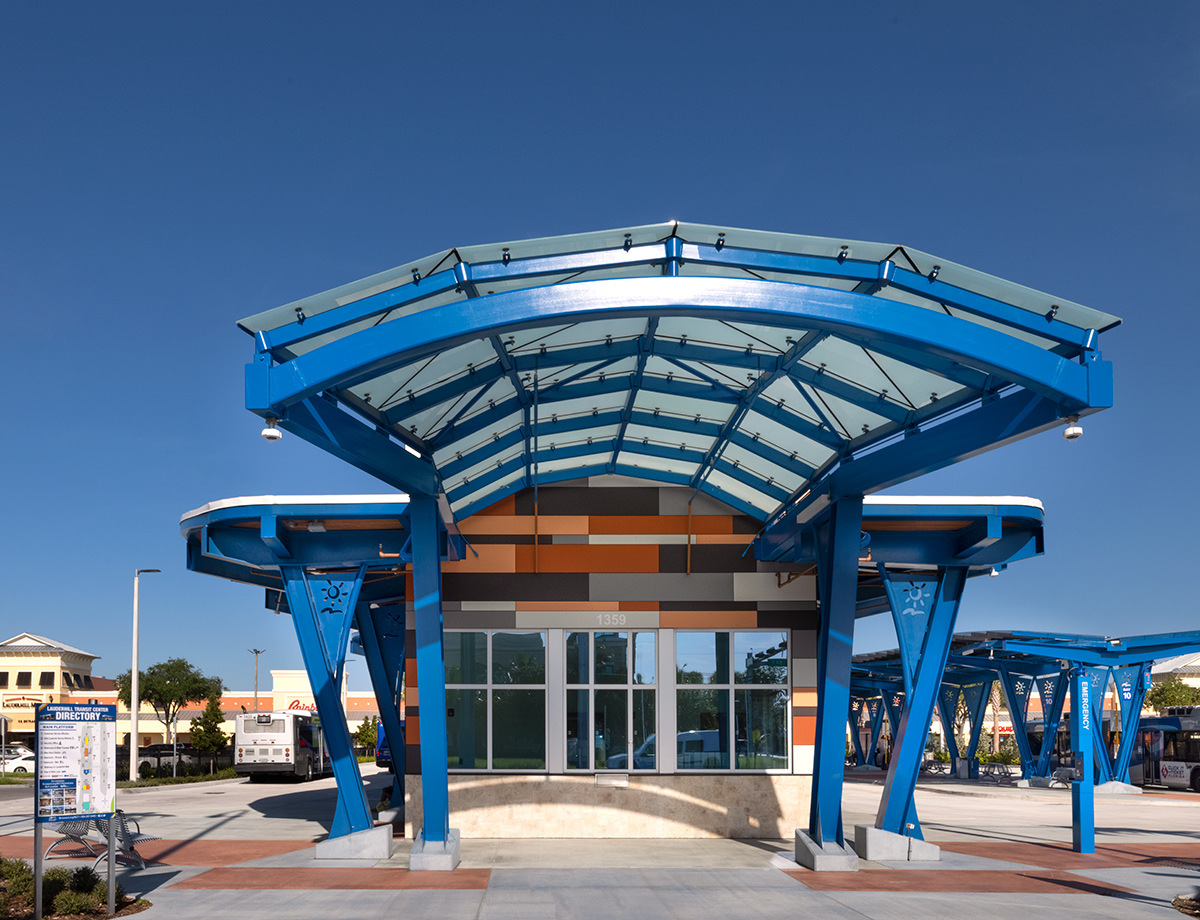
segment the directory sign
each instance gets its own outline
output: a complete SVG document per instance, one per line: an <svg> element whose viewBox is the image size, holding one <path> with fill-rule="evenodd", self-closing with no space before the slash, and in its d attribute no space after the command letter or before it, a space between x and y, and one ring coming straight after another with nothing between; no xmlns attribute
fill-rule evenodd
<svg viewBox="0 0 1200 920"><path fill-rule="evenodd" d="M116 707L111 705L46 704L37 709L37 770L35 815L38 823L109 817L114 813L117 777L116 762Z"/></svg>

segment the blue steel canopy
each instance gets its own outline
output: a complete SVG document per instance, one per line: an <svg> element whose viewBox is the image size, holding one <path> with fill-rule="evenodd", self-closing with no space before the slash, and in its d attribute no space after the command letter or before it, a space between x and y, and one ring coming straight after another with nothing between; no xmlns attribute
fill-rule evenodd
<svg viewBox="0 0 1200 920"><path fill-rule="evenodd" d="M255 361L247 366L247 407L409 494L445 494L455 517L461 518L534 484L612 473L690 486L768 523L764 559L788 550L790 513L805 521L841 495L868 493L1111 405L1111 365L1099 359L1098 334L1121 322L1116 318L905 247L671 222L612 231L453 249L240 321L256 342Z"/></svg>

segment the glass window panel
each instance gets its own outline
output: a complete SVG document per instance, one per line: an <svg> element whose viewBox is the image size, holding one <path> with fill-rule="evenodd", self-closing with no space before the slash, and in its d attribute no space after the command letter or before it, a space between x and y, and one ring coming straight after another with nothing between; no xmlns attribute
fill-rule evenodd
<svg viewBox="0 0 1200 920"><path fill-rule="evenodd" d="M677 682L683 684L699 684L728 683L729 634L725 632L688 632L682 631L676 634Z"/></svg>
<svg viewBox="0 0 1200 920"><path fill-rule="evenodd" d="M787 633L783 631L766 632L739 632L734 634L735 683L776 684L786 685L788 672Z"/></svg>
<svg viewBox="0 0 1200 920"><path fill-rule="evenodd" d="M546 769L545 730L545 691L526 689L493 690L492 701L492 768L498 770L525 769Z"/></svg>
<svg viewBox="0 0 1200 920"><path fill-rule="evenodd" d="M632 693L632 726L632 741L634 749L634 761L633 768L639 770L646 769L651 770L656 768L656 691L648 689L634 689Z"/></svg>
<svg viewBox="0 0 1200 920"><path fill-rule="evenodd" d="M568 770L588 770L591 766L589 759L589 707L590 691L586 689L572 689L567 691L567 723L566 727L567 739L567 756L566 765Z"/></svg>
<svg viewBox="0 0 1200 920"><path fill-rule="evenodd" d="M571 684L587 683L589 679L589 649L588 645L589 633L573 633L568 633L566 642L567 672L566 683Z"/></svg>
<svg viewBox="0 0 1200 920"><path fill-rule="evenodd" d="M448 689L446 690L447 710L447 728L448 766L453 769L487 769L487 701L485 689Z"/></svg>
<svg viewBox="0 0 1200 920"><path fill-rule="evenodd" d="M654 684L656 663L655 650L655 644L656 634L652 632L638 632L634 634L633 659L633 684Z"/></svg>
<svg viewBox="0 0 1200 920"><path fill-rule="evenodd" d="M595 633L595 683L628 683L628 632Z"/></svg>
<svg viewBox="0 0 1200 920"><path fill-rule="evenodd" d="M729 690L714 688L677 690L677 733L676 746L677 768L681 770L700 769L729 769Z"/></svg>
<svg viewBox="0 0 1200 920"><path fill-rule="evenodd" d="M545 634L540 632L532 633L504 633L498 632L493 635L493 659L492 674L493 684L545 684L546 663Z"/></svg>
<svg viewBox="0 0 1200 920"><path fill-rule="evenodd" d="M623 689L595 690L595 727L596 769L628 769L627 690Z"/></svg>
<svg viewBox="0 0 1200 920"><path fill-rule="evenodd" d="M445 679L448 684L487 684L486 660L486 634L482 632L445 632L443 638L445 662Z"/></svg>
<svg viewBox="0 0 1200 920"><path fill-rule="evenodd" d="M736 743L738 769L786 769L788 765L788 743L786 727L787 709L787 691L780 689L736 690Z"/></svg>

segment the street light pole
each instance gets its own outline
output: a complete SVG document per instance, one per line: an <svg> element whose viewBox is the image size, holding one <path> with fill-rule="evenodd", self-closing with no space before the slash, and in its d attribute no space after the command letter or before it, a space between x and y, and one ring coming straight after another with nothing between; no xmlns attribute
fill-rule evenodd
<svg viewBox="0 0 1200 920"><path fill-rule="evenodd" d="M137 779L137 765L139 742L138 714L140 709L139 682L139 579L141 574L162 572L158 569L137 569L135 573L134 586L133 615L130 717L131 721L130 741L129 778L131 782Z"/></svg>
<svg viewBox="0 0 1200 920"><path fill-rule="evenodd" d="M258 713L258 665L259 655L266 652L266 650L252 648L247 650L255 655L254 692L254 711Z"/></svg>

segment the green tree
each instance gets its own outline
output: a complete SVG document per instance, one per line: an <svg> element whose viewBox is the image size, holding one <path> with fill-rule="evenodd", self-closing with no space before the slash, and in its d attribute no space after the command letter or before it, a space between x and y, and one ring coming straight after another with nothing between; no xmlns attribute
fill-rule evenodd
<svg viewBox="0 0 1200 920"><path fill-rule="evenodd" d="M1146 706L1154 710L1161 710L1171 706L1179 706L1200 705L1200 688L1187 685L1176 675L1172 675L1164 681L1155 685L1146 695Z"/></svg>
<svg viewBox="0 0 1200 920"><path fill-rule="evenodd" d="M186 703L219 697L224 688L222 680L218 677L208 677L184 658L174 658L152 665L144 671L139 671L139 697L151 705L160 721L169 729L178 713ZM131 700L131 671L126 671L116 678L118 699L129 708Z"/></svg>
<svg viewBox="0 0 1200 920"><path fill-rule="evenodd" d="M200 716L191 720L191 742L197 750L210 755L210 775L214 772L215 755L225 749L229 742L229 738L222 728L225 717L220 707L218 697L209 697L205 710Z"/></svg>
<svg viewBox="0 0 1200 920"><path fill-rule="evenodd" d="M369 717L365 717L360 725L353 734L353 738L357 744L372 750L376 748L379 721L378 717L373 716Z"/></svg>

